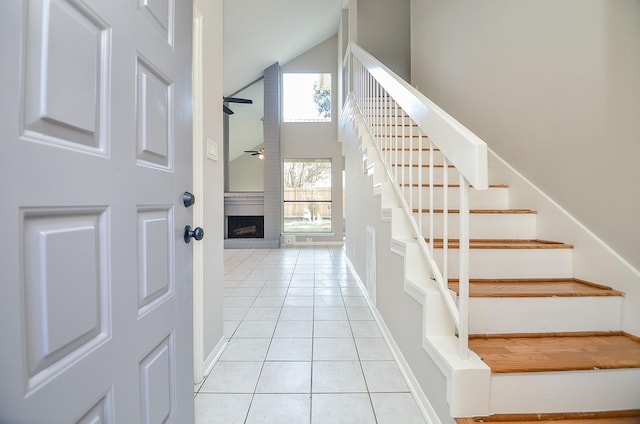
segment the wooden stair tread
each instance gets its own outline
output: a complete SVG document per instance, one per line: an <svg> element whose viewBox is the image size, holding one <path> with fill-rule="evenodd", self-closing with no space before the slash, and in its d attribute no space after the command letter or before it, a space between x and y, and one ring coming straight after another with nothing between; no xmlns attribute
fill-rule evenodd
<svg viewBox="0 0 640 424"><path fill-rule="evenodd" d="M610 287L600 285L586 281L573 278L561 278L555 279L548 278L544 279L469 279L469 292L470 297L569 297L592 296L622 296L624 293L614 290ZM459 281L456 279L449 279L449 288L458 294L459 286Z"/></svg>
<svg viewBox="0 0 640 424"><path fill-rule="evenodd" d="M421 151L426 152L431 150L436 151L441 151L439 150L441 149L437 148L432 149L428 147L424 147L421 149L417 147L411 148L400 148L388 147L384 147L383 146L382 151Z"/></svg>
<svg viewBox="0 0 640 424"><path fill-rule="evenodd" d="M536 210L524 209L470 209L468 213L475 214L537 214ZM454 214L459 214L459 209L449 209L448 212ZM434 213L443 213L445 209L434 209ZM430 213L430 209L422 209L422 213ZM412 212L417 213L421 211L418 209L413 209Z"/></svg>
<svg viewBox="0 0 640 424"><path fill-rule="evenodd" d="M400 184L401 187L417 187L428 188L432 186L436 188L443 188L445 184L424 184L420 185L416 183L411 184L407 183L403 184ZM487 187L492 188L509 188L509 184L491 184ZM458 188L461 186L458 184L448 184L447 187L450 188ZM469 187L472 188L471 184Z"/></svg>
<svg viewBox="0 0 640 424"><path fill-rule="evenodd" d="M378 123L374 122L370 125L373 127L417 127L419 126L415 123L412 124L408 123L398 123L400 124L392 123ZM405 116L406 119L409 116Z"/></svg>
<svg viewBox="0 0 640 424"><path fill-rule="evenodd" d="M491 369L492 373L509 373L567 371L607 369L640 368L640 339L621 332L609 333L581 333L493 335L469 335L469 347L478 354Z"/></svg>
<svg viewBox="0 0 640 424"><path fill-rule="evenodd" d="M640 424L640 410L629 410L627 411L613 411L597 412L575 413L554 413L532 414L499 414L486 417L462 418L455 419L458 424L494 423L507 424L525 424L529 423L548 424Z"/></svg>
<svg viewBox="0 0 640 424"><path fill-rule="evenodd" d="M397 134L384 134L373 132L372 134L375 136L380 137L399 138L397 139L408 138L417 138L421 135L417 134L411 134L411 135L406 133L404 134L399 133ZM428 139L428 135L422 134L422 138L426 140Z"/></svg>
<svg viewBox="0 0 640 424"><path fill-rule="evenodd" d="M417 168L421 166L418 164L395 164L395 163L390 166L395 167L413 167ZM432 166L435 168L441 168L445 167L441 164L437 164ZM431 165L425 164L424 164L420 167L426 168L431 167ZM448 165L448 168L453 168L456 166L452 165Z"/></svg>
<svg viewBox="0 0 640 424"><path fill-rule="evenodd" d="M534 240L514 239L471 239L469 243L471 249L572 249L574 246L560 242L532 239ZM459 247L459 239L449 239L448 243L448 247L454 249ZM443 239L434 239L434 248L443 248ZM429 238L425 238L425 241L429 242Z"/></svg>

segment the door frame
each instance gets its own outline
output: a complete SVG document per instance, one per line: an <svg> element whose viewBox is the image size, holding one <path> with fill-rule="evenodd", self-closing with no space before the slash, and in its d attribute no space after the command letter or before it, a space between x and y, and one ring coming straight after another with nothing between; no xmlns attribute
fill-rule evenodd
<svg viewBox="0 0 640 424"><path fill-rule="evenodd" d="M192 61L193 67L193 79L192 83L193 95L193 194L197 200L193 206L193 226L202 226L204 219L204 178L203 165L204 155L203 142L204 114L203 110L204 104L203 61L203 33L204 17L194 3L193 12L193 57ZM204 243L194 243L193 250L193 305L194 357L194 384L200 383L205 374L204 363L204 340L203 336L204 318L204 307L203 303L204 293Z"/></svg>

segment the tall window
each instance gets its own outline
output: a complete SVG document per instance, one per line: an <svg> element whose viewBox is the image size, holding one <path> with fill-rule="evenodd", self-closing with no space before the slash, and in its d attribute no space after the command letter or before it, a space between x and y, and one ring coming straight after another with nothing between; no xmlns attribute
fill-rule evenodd
<svg viewBox="0 0 640 424"><path fill-rule="evenodd" d="M285 73L283 76L283 122L331 122L331 73Z"/></svg>
<svg viewBox="0 0 640 424"><path fill-rule="evenodd" d="M331 159L286 159L284 163L284 232L291 233L315 233L332 231L331 214L332 205L331 200Z"/></svg>

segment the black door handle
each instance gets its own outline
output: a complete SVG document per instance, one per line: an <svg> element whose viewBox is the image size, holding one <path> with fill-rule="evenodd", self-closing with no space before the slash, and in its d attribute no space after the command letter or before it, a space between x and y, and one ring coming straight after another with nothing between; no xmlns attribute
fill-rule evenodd
<svg viewBox="0 0 640 424"><path fill-rule="evenodd" d="M187 225L184 230L184 239L185 243L190 243L191 239L192 238L198 241L202 240L204 236L204 231L201 227L197 227L193 229L192 228L191 226Z"/></svg>

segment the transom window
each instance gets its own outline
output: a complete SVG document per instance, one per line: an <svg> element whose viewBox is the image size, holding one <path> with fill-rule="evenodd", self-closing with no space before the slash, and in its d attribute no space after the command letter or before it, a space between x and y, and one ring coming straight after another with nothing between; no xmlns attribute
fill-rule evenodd
<svg viewBox="0 0 640 424"><path fill-rule="evenodd" d="M331 122L331 73L285 73L283 76L283 122Z"/></svg>

